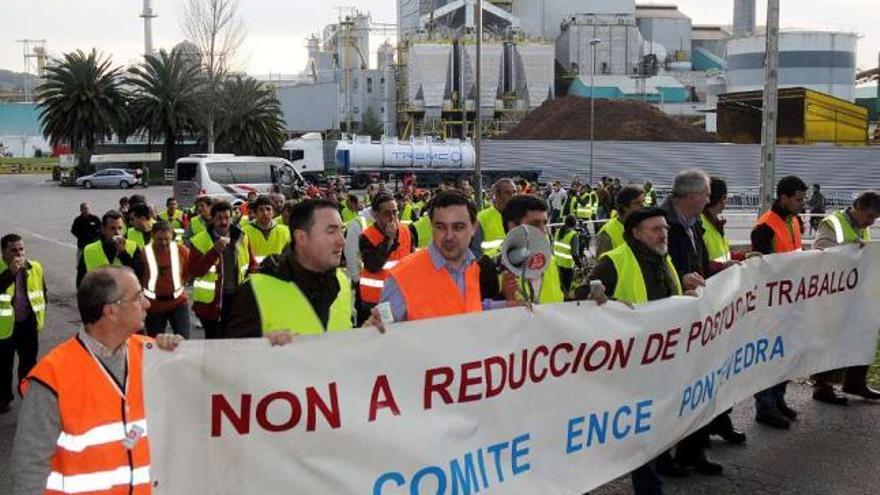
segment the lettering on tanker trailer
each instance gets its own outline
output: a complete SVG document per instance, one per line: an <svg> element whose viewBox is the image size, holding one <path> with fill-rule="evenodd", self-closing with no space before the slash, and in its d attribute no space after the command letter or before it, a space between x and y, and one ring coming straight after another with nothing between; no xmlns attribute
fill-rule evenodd
<svg viewBox="0 0 880 495"><path fill-rule="evenodd" d="M395 161L400 162L411 162L415 165L426 164L430 164L439 165L445 163L450 163L460 165L462 162L462 153L457 151L448 152L440 151L428 153L424 152L400 151L392 151L391 154ZM388 164L392 166L396 164Z"/></svg>

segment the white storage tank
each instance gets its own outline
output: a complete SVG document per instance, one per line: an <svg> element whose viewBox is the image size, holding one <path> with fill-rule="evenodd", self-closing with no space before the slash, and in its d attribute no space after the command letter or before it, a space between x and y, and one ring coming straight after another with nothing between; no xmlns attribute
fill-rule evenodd
<svg viewBox="0 0 880 495"><path fill-rule="evenodd" d="M779 33L779 87L803 87L853 102L855 98L856 51L859 36L856 32L785 30ZM728 92L761 90L764 86L764 60L766 40L764 34L731 39L728 43Z"/></svg>
<svg viewBox="0 0 880 495"><path fill-rule="evenodd" d="M371 142L369 137L357 137L353 142L339 142L336 149L336 159L337 167L342 170L375 169L389 168L394 169L418 168L425 169L469 169L474 167L474 147L469 141L450 140L443 142L435 142L428 138L414 138L408 141L399 141L393 138L386 138L379 142Z"/></svg>

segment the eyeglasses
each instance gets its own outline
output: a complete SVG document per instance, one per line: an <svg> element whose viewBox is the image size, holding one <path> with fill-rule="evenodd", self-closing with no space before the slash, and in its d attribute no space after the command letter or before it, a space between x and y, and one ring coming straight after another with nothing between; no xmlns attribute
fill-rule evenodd
<svg viewBox="0 0 880 495"><path fill-rule="evenodd" d="M108 304L120 305L128 303L140 303L145 297L143 290L138 291L134 297L130 299L126 299L120 298L109 303Z"/></svg>

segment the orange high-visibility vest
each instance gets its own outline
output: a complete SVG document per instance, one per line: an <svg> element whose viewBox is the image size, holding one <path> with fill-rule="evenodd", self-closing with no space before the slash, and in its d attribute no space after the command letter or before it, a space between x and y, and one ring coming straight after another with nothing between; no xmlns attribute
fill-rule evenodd
<svg viewBox="0 0 880 495"><path fill-rule="evenodd" d="M379 272L371 272L362 267L359 284L360 296L362 301L373 304L378 304L384 286L384 282L388 275L388 270L395 267L398 263L402 259L413 251L411 235L407 226L401 225L398 230L398 248L392 252ZM384 239L384 234L373 224L362 233L373 246L378 246Z"/></svg>
<svg viewBox="0 0 880 495"><path fill-rule="evenodd" d="M482 311L479 277L480 269L478 263L473 263L465 270L465 292L464 297L450 275L444 268L436 269L431 259L429 250L425 249L417 252L407 257L390 271L406 301L407 320L409 321Z"/></svg>
<svg viewBox="0 0 880 495"><path fill-rule="evenodd" d="M22 393L26 393L30 381L36 381L50 389L57 396L61 430L51 462L51 470L46 485L45 494L87 493L88 494L151 494L149 448L143 396L142 367L143 345L153 339L133 334L127 341L126 383L118 384L80 339L76 336L61 344L42 359L22 382Z"/></svg>
<svg viewBox="0 0 880 495"><path fill-rule="evenodd" d="M802 232L800 220L796 214L792 216L791 227L785 220L772 210L769 210L758 218L756 226L765 225L771 228L775 235L774 244L774 253L782 253L801 250L802 246Z"/></svg>

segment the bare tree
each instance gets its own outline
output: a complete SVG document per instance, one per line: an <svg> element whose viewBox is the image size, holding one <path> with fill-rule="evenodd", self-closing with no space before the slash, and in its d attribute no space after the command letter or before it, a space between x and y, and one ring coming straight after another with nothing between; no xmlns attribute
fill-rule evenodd
<svg viewBox="0 0 880 495"><path fill-rule="evenodd" d="M199 48L205 85L204 92L205 96L204 113L202 120L209 153L213 153L216 131L217 111L216 106L220 85L234 62L235 56L245 37L244 24L238 13L239 0L185 0L182 28L189 40Z"/></svg>

